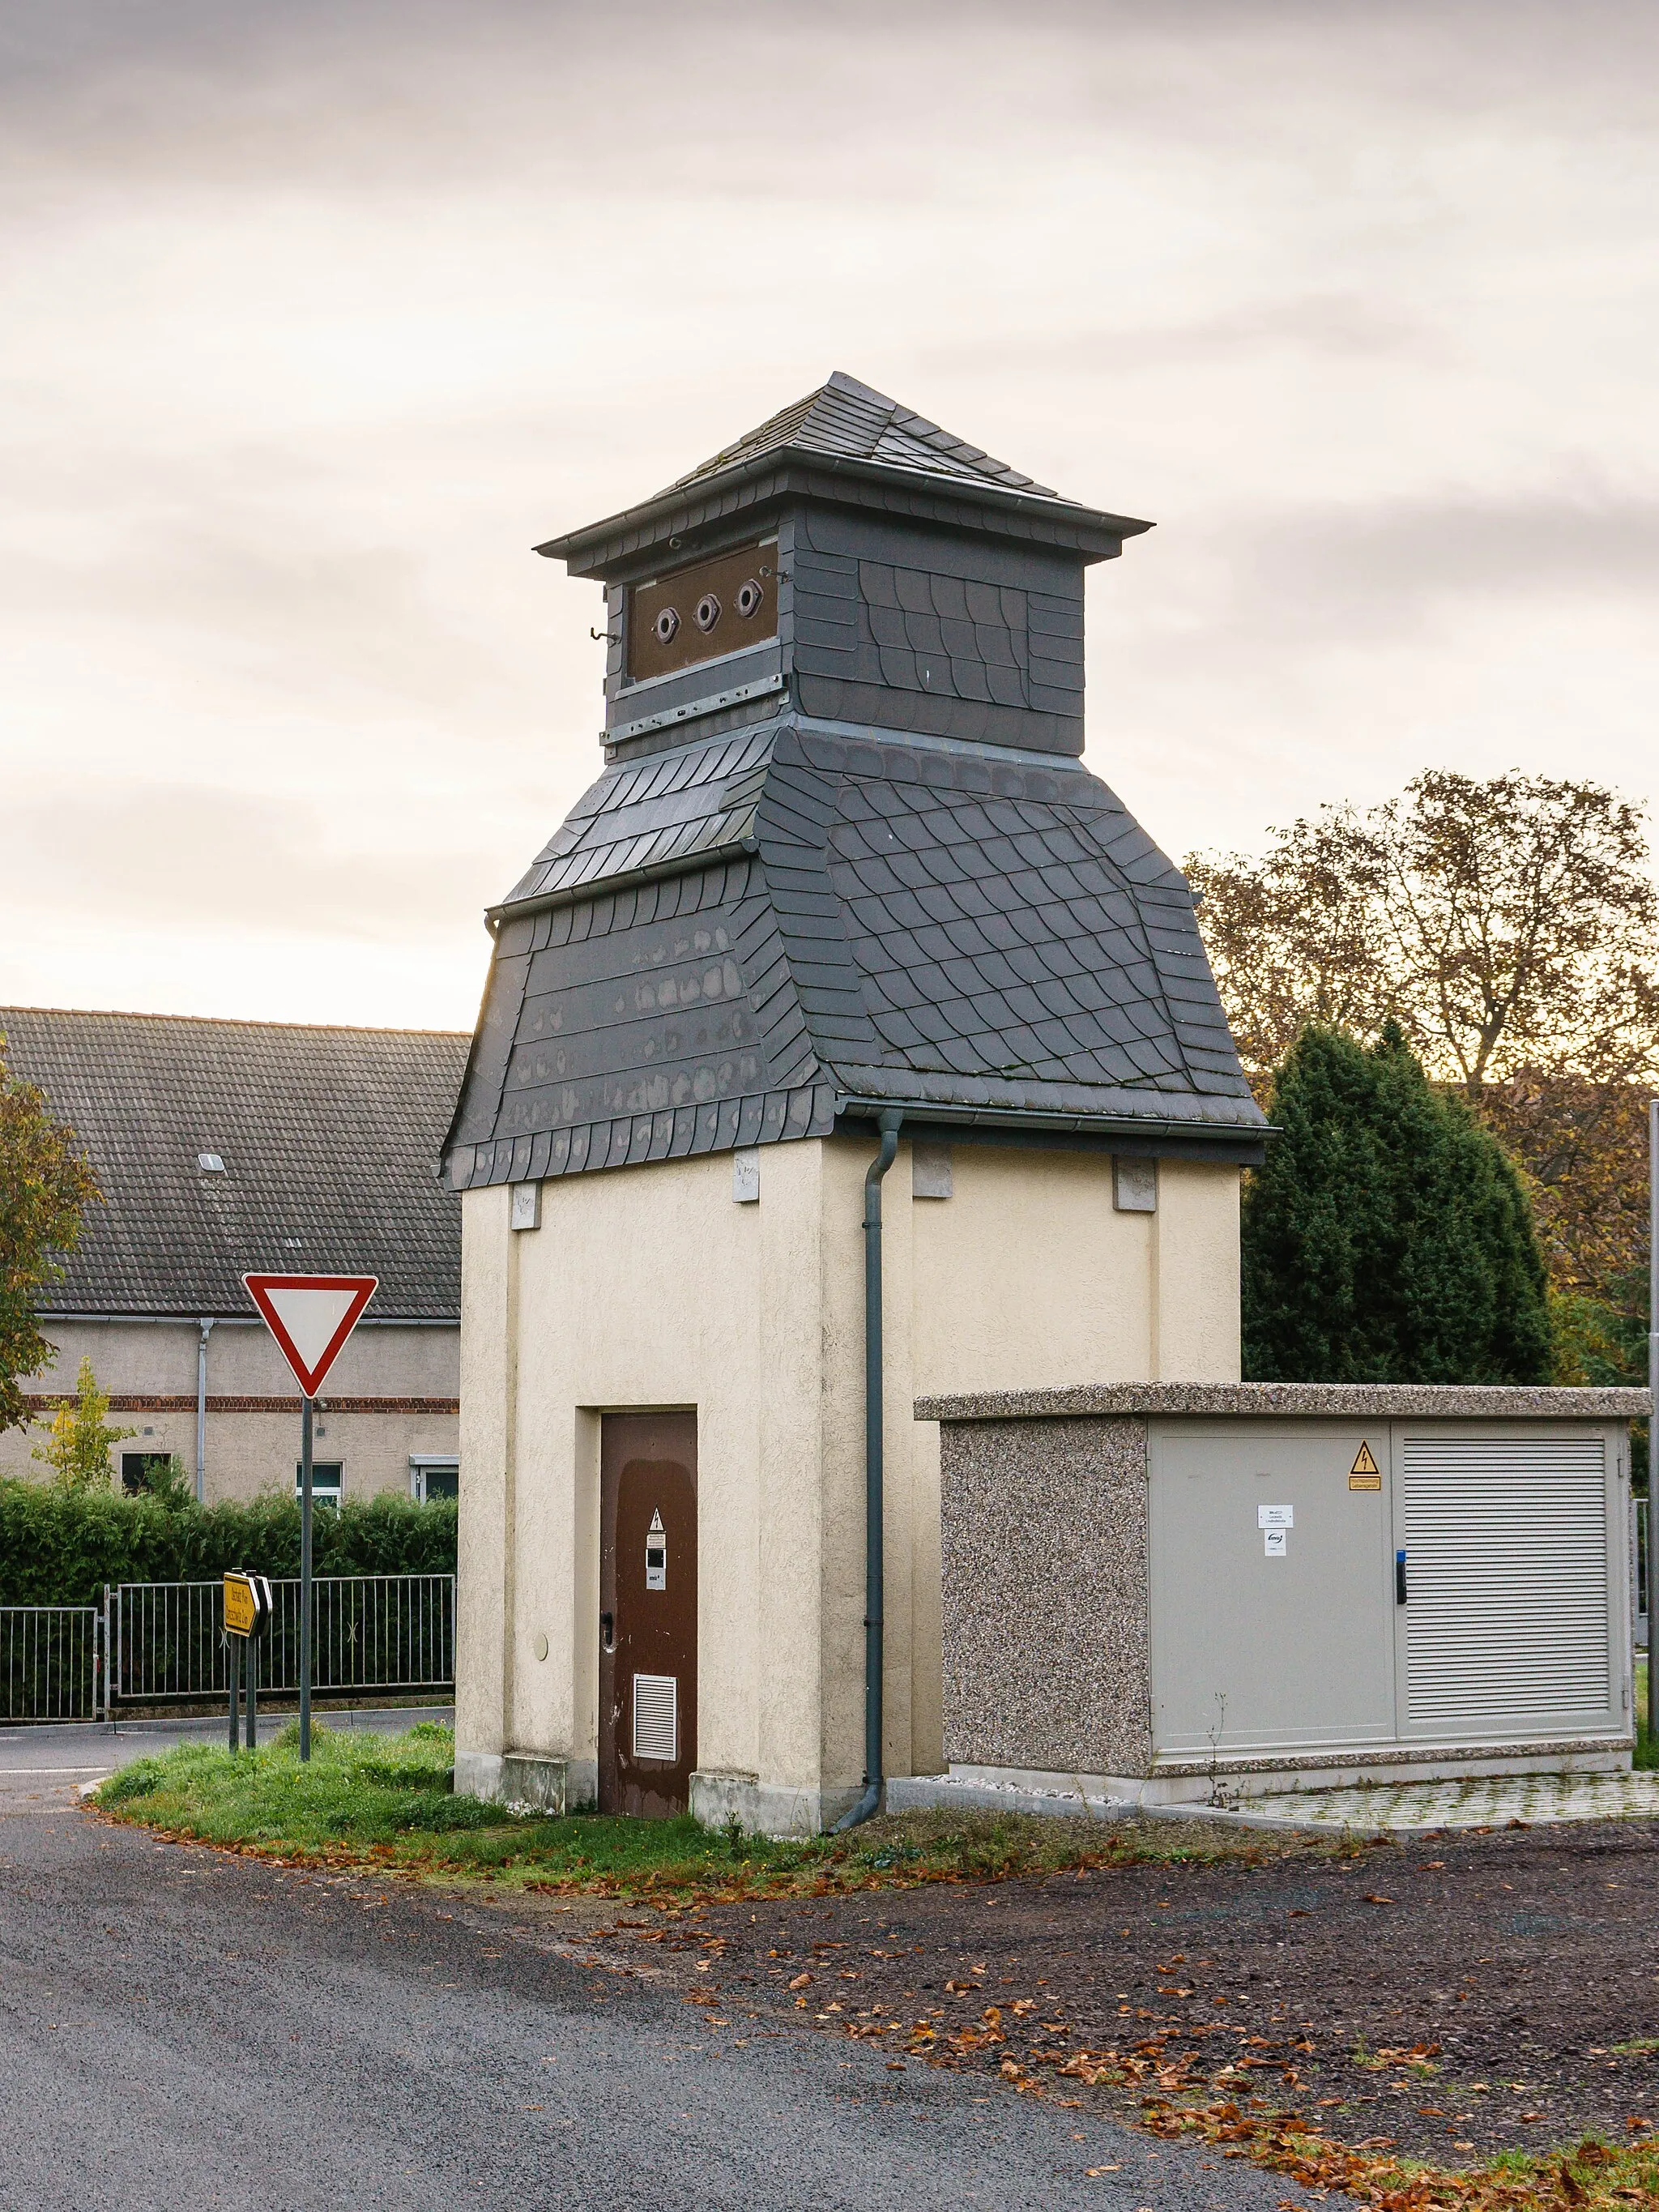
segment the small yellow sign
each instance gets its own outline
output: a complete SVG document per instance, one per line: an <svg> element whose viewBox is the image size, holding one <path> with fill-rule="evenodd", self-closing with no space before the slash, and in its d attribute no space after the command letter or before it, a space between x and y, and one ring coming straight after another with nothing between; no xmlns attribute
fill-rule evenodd
<svg viewBox="0 0 1659 2212"><path fill-rule="evenodd" d="M223 1583L225 1628L229 1634L245 1638L252 1635L258 1622L259 1607L250 1577L243 1574L226 1573Z"/></svg>
<svg viewBox="0 0 1659 2212"><path fill-rule="evenodd" d="M1352 1491L1376 1492L1382 1490L1381 1471L1367 1442L1362 1441L1349 1474L1348 1486Z"/></svg>

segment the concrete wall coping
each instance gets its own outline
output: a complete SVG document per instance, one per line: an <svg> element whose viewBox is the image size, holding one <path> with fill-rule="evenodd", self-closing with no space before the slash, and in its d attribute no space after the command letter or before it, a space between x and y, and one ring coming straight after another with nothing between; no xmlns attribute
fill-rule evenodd
<svg viewBox="0 0 1659 2212"><path fill-rule="evenodd" d="M1297 1418L1571 1419L1626 1420L1648 1417L1651 1402L1647 1389L1491 1386L1252 1382L1211 1383L1145 1382L1068 1387L1042 1390L925 1397L914 1401L915 1419L952 1423L1092 1416L1158 1416Z"/></svg>

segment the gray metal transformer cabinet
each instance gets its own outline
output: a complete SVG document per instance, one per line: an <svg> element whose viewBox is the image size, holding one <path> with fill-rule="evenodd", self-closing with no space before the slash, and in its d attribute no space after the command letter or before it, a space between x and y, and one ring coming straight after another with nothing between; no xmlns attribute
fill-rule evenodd
<svg viewBox="0 0 1659 2212"><path fill-rule="evenodd" d="M943 1422L945 1776L894 1784L894 1802L1069 1812L1147 1803L1235 1802L1263 1792L1388 1781L1629 1768L1634 1733L1628 1423L1649 1410L1645 1390L1181 1382L922 1400L918 1417Z"/></svg>

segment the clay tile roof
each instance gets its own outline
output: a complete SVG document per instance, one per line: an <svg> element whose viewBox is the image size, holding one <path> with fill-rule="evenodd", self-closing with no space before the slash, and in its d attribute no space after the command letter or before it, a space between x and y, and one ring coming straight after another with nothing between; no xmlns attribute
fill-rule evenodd
<svg viewBox="0 0 1659 2212"><path fill-rule="evenodd" d="M43 1303L51 1312L240 1315L250 1310L240 1276L252 1269L376 1273L381 1285L371 1310L379 1318L457 1319L459 1310L459 1205L435 1180L433 1164L459 1088L469 1041L465 1036L31 1008L0 1008L0 1031L11 1074L40 1085L55 1114L76 1128L107 1201L90 1209L81 1243ZM200 1166L203 1154L222 1160L222 1170Z"/></svg>

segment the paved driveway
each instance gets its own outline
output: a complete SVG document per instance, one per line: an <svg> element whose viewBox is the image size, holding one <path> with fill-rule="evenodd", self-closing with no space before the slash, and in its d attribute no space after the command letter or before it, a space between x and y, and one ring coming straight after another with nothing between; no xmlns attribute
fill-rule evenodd
<svg viewBox="0 0 1659 2212"><path fill-rule="evenodd" d="M714 2031L652 1980L592 1966L547 1926L514 1929L488 1905L363 1880L283 1871L100 1822L76 1800L76 1775L19 1771L52 1765L41 1738L27 1760L0 1746L0 2066L9 2117L0 2137L0 2206L45 2212L95 2204L118 2212L486 2208L1196 2208L1267 2212L1297 2193L1280 2179L969 2077L915 2067L895 2075L878 2055L806 2032Z"/></svg>

